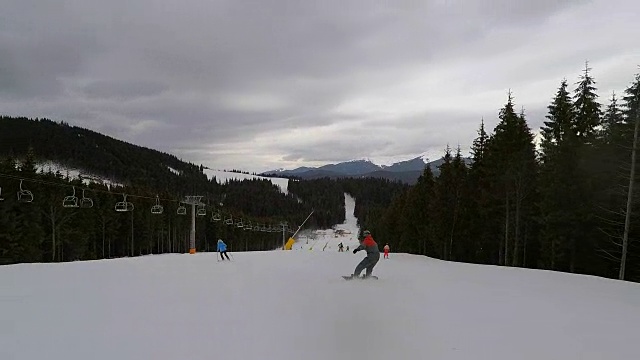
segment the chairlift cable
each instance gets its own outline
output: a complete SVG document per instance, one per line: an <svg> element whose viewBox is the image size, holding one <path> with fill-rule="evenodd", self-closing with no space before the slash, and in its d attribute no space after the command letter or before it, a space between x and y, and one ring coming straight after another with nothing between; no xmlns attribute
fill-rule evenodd
<svg viewBox="0 0 640 360"><path fill-rule="evenodd" d="M45 185L55 186L68 188L71 187L74 192L73 196L77 198L81 203L84 199L86 203L86 207L93 207L93 202L91 199L84 196L84 191L90 191L90 192L124 196L125 201L121 201L126 205L126 199L129 198L156 200L156 205L160 201L170 202L182 204L183 200L165 198L161 198L158 196L152 196L134 195L122 192L118 192L98 189L94 189L89 187L81 187L71 184L64 184L21 176L0 173L0 178L3 178ZM219 210L217 210L212 213L221 217L220 219L215 221L222 221L227 224L239 228L244 228L242 218L236 222L233 219L233 214L229 213L230 218L224 218ZM81 190L83 194L81 199L76 197L76 189ZM262 227L260 231L270 231ZM226 222L230 219L230 223ZM24 189L20 188L22 190L29 191ZM2 193L0 193L1 198Z"/></svg>
<svg viewBox="0 0 640 360"><path fill-rule="evenodd" d="M94 189L87 187L77 187L76 185L68 184L63 184L31 178L0 173L0 178L5 178L40 184L45 185L57 186L62 187L69 187L76 188L80 190L85 190L98 193L103 193L113 195L123 195L122 192L107 191L98 189ZM135 195L127 194L127 197L134 198L155 200L156 197L145 196L141 195ZM160 198L158 199L164 201L177 202L182 202L179 200L173 199Z"/></svg>

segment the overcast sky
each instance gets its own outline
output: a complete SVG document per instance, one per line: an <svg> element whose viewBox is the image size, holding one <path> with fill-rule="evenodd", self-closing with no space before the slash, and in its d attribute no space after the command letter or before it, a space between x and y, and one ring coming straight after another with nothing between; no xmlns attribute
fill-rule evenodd
<svg viewBox="0 0 640 360"><path fill-rule="evenodd" d="M493 130L510 88L518 109L524 107L531 128L537 131L560 81L566 77L573 86L588 59L603 103L608 103L611 91L622 92L631 82L640 62L640 0L573 1L547 0L310 1L120 0L0 0L0 113L64 121L143 146L169 152L185 160L219 169L232 168L253 171L321 165L365 157L381 165L424 155L436 160L448 144L468 150L483 117L488 130Z"/></svg>

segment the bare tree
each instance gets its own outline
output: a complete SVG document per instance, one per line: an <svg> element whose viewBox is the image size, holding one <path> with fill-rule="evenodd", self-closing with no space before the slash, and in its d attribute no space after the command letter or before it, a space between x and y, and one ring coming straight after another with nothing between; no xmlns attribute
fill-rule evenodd
<svg viewBox="0 0 640 360"><path fill-rule="evenodd" d="M636 114L633 145L631 155L631 165L629 179L629 183L626 208L624 231L622 241L622 252L620 266L619 279L623 280L625 275L628 246L628 238L630 225L633 194L635 175L636 155L638 136L638 132L640 124L640 117Z"/></svg>
<svg viewBox="0 0 640 360"><path fill-rule="evenodd" d="M59 228L63 225L69 220L75 216L76 212L67 212L66 214L53 204L50 204L48 211L42 211L43 215L50 220L51 227L52 245L52 261L56 261L57 243L57 239L56 234Z"/></svg>

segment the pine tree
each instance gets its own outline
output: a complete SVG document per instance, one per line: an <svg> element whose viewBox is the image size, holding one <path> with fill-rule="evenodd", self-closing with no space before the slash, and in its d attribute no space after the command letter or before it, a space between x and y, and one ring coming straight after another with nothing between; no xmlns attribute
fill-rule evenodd
<svg viewBox="0 0 640 360"><path fill-rule="evenodd" d="M596 213L593 201L596 190L592 163L595 152L597 130L600 124L601 113L595 92L595 80L589 75L590 68L586 66L575 93L573 105L566 90L566 79L562 82L553 102L549 107L548 120L542 130L543 139L542 146L542 165L541 210L544 224L542 236L544 248L543 253L547 266L553 269L561 269L575 272L577 268L588 266L595 241L595 229L593 225Z"/></svg>
<svg viewBox="0 0 640 360"><path fill-rule="evenodd" d="M500 264L509 265L519 265L519 247L522 241L520 237L524 218L530 216L522 211L524 206L528 208L533 205L531 199L536 176L536 169L535 146L533 142L533 136L523 117L515 113L512 95L509 91L507 102L498 115L500 119L489 142L487 150L487 162L490 166L490 173L492 188L492 197L502 205L502 240L500 258Z"/></svg>
<svg viewBox="0 0 640 360"><path fill-rule="evenodd" d="M477 131L478 137L474 139L471 151L472 155L473 163L472 168L480 166L480 164L483 164L483 160L486 152L487 144L489 138L485 130L484 123L484 119L482 119L479 130Z"/></svg>
<svg viewBox="0 0 640 360"><path fill-rule="evenodd" d="M458 146L457 150L452 162L454 201L454 208L452 224L452 231L450 235L449 254L449 259L459 261L468 261L473 258L473 244L469 239L469 228L470 222L468 216L469 203L468 170L465 162L462 156L460 146Z"/></svg>
<svg viewBox="0 0 640 360"><path fill-rule="evenodd" d="M541 235L542 247L543 267L556 270L565 267L561 264L566 257L566 252L570 248L569 241L573 236L573 230L577 226L574 211L575 198L572 184L575 176L576 156L574 150L577 136L575 132L574 122L575 112L567 90L567 82L565 78L561 84L552 103L548 107L548 113L542 129L542 157L540 187L541 200L540 204L543 228Z"/></svg>
<svg viewBox="0 0 640 360"><path fill-rule="evenodd" d="M580 77L580 81L576 84L578 85L574 92L575 121L574 126L576 135L585 143L592 143L596 136L597 130L601 123L601 106L597 101L598 96L595 92L596 90L595 86L596 82L590 74L590 69L586 62L584 72Z"/></svg>
<svg viewBox="0 0 640 360"><path fill-rule="evenodd" d="M612 92L612 94L609 105L603 115L602 125L602 129L600 137L603 143L608 145L615 142L614 137L619 131L621 126L624 122L624 118L620 107L617 102L615 92Z"/></svg>
<svg viewBox="0 0 640 360"><path fill-rule="evenodd" d="M524 110L524 108L518 117L516 132L519 140L515 155L519 157L515 164L515 169L513 178L515 207L514 234L514 244L512 261L512 265L517 266L522 266L526 264L527 234L523 229L530 229L535 207L533 199L537 198L535 192L538 176L538 165L536 159L536 155L533 135L526 121Z"/></svg>
<svg viewBox="0 0 640 360"><path fill-rule="evenodd" d="M624 105L623 114L624 118L624 122L630 127L634 126L637 119L640 114L640 73L637 73L633 82L624 92L625 94L623 97Z"/></svg>
<svg viewBox="0 0 640 360"><path fill-rule="evenodd" d="M638 140L640 128L640 73L636 75L634 83L625 90L625 95L623 98L625 105L624 115L627 126L633 126L633 136L629 182L627 200L625 214L625 219L622 243L622 250L619 275L619 279L625 279L627 268L627 261L630 244L629 236L631 229L631 217L634 194L634 184L636 181L635 173L637 158L636 154L638 145Z"/></svg>
<svg viewBox="0 0 640 360"><path fill-rule="evenodd" d="M624 140L624 117L615 92L612 92L611 98L602 118L602 127L590 158L590 164L593 181L595 187L594 198L597 231L594 235L594 252L599 256L591 260L589 268L594 270L595 274L611 277L616 276L620 262L623 231L624 216L621 204L625 204L627 194L624 190L628 184L630 150Z"/></svg>
<svg viewBox="0 0 640 360"><path fill-rule="evenodd" d="M482 118L480 126L477 132L478 136L474 140L471 150L472 158L472 163L469 170L468 183L468 188L470 196L469 207L469 215L471 219L469 226L469 237L475 241L473 246L474 254L472 261L482 263L496 264L498 259L498 247L496 243L492 241L495 237L491 230L495 229L499 226L491 223L500 215L495 215L495 202L491 196L491 176L489 172L490 167L486 160L487 156L489 137L485 130L484 121Z"/></svg>
<svg viewBox="0 0 640 360"><path fill-rule="evenodd" d="M549 121L544 121L544 125L541 129L541 133L543 138L541 144L544 163L548 156L552 156L558 145L568 141L575 136L575 129L573 128L574 118L574 111L570 96L567 90L567 80L563 79L554 99L551 105L548 106L548 115L545 116Z"/></svg>
<svg viewBox="0 0 640 360"><path fill-rule="evenodd" d="M596 203L599 176L597 167L593 165L597 162L597 155L601 150L597 135L601 128L602 117L601 104L597 102L598 96L596 92L595 81L591 75L587 62L575 92L574 100L575 112L575 126L578 143L576 144L577 158L577 172L573 180L574 187L577 192L575 207L576 207L578 223L572 238L570 272L588 272L594 261L594 248L597 241L597 229L595 225L599 209Z"/></svg>
<svg viewBox="0 0 640 360"><path fill-rule="evenodd" d="M456 206L454 173L452 167L451 148L447 145L443 158L443 162L439 167L439 174L435 182L435 203L433 215L434 221L434 244L437 248L437 252L440 258L445 260L449 259L449 246L455 227L454 219Z"/></svg>

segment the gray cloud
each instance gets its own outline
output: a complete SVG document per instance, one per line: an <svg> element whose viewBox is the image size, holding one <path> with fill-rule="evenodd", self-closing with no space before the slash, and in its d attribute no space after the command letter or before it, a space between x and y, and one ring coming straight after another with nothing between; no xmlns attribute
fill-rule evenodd
<svg viewBox="0 0 640 360"><path fill-rule="evenodd" d="M189 161L219 168L240 168L252 171L326 163L366 157L383 163L427 153L436 158L448 144L468 149L482 117L492 130L509 88L514 91L517 106L525 106L532 129L536 130L544 119L545 108L563 77L576 81L585 60L590 60L604 102L612 90L623 91L640 62L639 48L628 41L640 34L635 15L640 8L633 0L617 1L615 7L606 1L571 1L549 0L522 2L503 0L468 1L450 0L377 2L365 1L214 1L190 0L179 2L148 0L124 1L63 0L51 3L33 0L22 0L0 5L0 108L4 114L47 117L100 131L134 143L173 153Z"/></svg>

